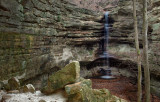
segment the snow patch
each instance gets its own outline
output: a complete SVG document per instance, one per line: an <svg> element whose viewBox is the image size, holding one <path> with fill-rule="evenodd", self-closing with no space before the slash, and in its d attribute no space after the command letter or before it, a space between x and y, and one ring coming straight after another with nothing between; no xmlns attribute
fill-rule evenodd
<svg viewBox="0 0 160 102"><path fill-rule="evenodd" d="M50 95L47 96L43 94L39 91L36 91L34 94L30 93L26 93L12 94L8 94L12 96L10 99L6 100L6 102L39 102L41 100L45 100L47 102L66 102L67 100L66 96L65 98L62 92L58 92L54 94Z"/></svg>

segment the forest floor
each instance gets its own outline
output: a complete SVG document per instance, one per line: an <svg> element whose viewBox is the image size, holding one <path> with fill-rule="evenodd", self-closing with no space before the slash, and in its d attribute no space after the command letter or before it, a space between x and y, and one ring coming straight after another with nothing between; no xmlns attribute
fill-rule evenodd
<svg viewBox="0 0 160 102"><path fill-rule="evenodd" d="M118 77L115 79L110 80L102 79L93 79L92 77L91 81L92 79L92 85L93 89L100 89L104 88L108 89L111 93L112 94L119 97L124 99L130 102L136 102L137 96L137 84L133 84L132 82L133 80L129 78L125 77L124 77L120 76L122 77ZM157 97L153 95L151 95L151 99L152 101L150 102L160 102L160 99ZM143 98L144 96L144 91L143 92ZM142 89L144 90L144 88ZM144 101L144 98L143 99Z"/></svg>

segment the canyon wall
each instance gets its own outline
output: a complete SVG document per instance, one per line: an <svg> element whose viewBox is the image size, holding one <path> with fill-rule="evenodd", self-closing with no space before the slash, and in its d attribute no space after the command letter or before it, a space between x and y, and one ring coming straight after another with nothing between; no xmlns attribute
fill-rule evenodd
<svg viewBox="0 0 160 102"><path fill-rule="evenodd" d="M86 0L88 1L82 0L0 0L0 75L1 73L0 80L5 80L13 76L17 76L26 80L30 79L37 76L54 72L60 69L69 62L73 60L84 61L82 62L93 61L95 58L95 53L98 48L98 44L103 35L103 22L102 20L104 11L110 11L110 19L112 19L112 23L110 28L109 49L109 53L118 59L127 60L131 61L136 62L136 56L134 44L134 35L132 13L132 0ZM149 39L149 56L151 75L151 88L153 93L160 95L158 87L160 87L160 52L159 54L160 46L160 36L159 32L160 26L160 17L159 12L160 0L153 1L153 6L149 8L149 31L148 35ZM141 27L142 29L142 3L137 4L139 27L138 25L140 36L140 46L142 50Z"/></svg>
<svg viewBox="0 0 160 102"><path fill-rule="evenodd" d="M88 10L84 8L77 8L77 6L67 1L63 0L4 0L0 0L0 71L1 77L0 75L0 80L4 80L14 76L25 77L23 78L28 79L44 73L53 72L61 68L65 65L70 61L75 60L93 60L94 56L94 51L97 45L97 41L101 36L101 30L104 26L98 21L100 20L99 16L92 11Z"/></svg>
<svg viewBox="0 0 160 102"><path fill-rule="evenodd" d="M124 60L128 59L133 61L136 62L136 54L134 42L133 16L132 15L133 10L132 5L132 1L130 0L121 0L118 5L118 7L113 9L112 15L111 15L114 20L114 23L112 29L111 27L110 42L110 48L109 52L114 55L121 59L125 59ZM151 79L151 91L157 95L159 96L160 95L159 91L160 92L159 88L160 86L160 79L159 81L160 75L160 52L159 54L160 46L160 31L159 33L160 27L159 23L160 21L159 8L160 4L160 0L156 0L155 2L154 0L152 6L150 2L148 5L148 25L149 23L148 31L148 35L149 51L148 49L150 67ZM137 8L138 25L139 33L139 38L140 36L139 42L140 40L141 55L143 55L142 51L143 47L142 42L142 27L143 23L142 16L142 2L140 1L136 4Z"/></svg>

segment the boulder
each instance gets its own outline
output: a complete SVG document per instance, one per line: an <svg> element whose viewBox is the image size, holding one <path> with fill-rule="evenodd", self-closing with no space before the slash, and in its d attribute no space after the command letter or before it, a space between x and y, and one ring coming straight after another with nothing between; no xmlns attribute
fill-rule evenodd
<svg viewBox="0 0 160 102"><path fill-rule="evenodd" d="M46 102L46 101L42 99L40 100L38 101L40 102Z"/></svg>
<svg viewBox="0 0 160 102"><path fill-rule="evenodd" d="M81 81L74 84L67 85L65 86L65 90L68 95L68 102L97 102L97 100L95 96L92 91L92 87L91 89L92 85L91 80L87 79L85 79Z"/></svg>
<svg viewBox="0 0 160 102"><path fill-rule="evenodd" d="M116 96L112 96L107 102L129 102Z"/></svg>
<svg viewBox="0 0 160 102"><path fill-rule="evenodd" d="M65 87L65 85L70 84L72 84L78 81L79 81L80 77L80 66L78 61L75 61L67 65L61 70L57 72L54 74L53 74L49 77L47 86L42 89L42 93L46 94L50 94L56 91L57 90Z"/></svg>
<svg viewBox="0 0 160 102"><path fill-rule="evenodd" d="M31 84L29 84L22 87L22 92L26 93L27 92L35 93L35 89L33 85Z"/></svg>
<svg viewBox="0 0 160 102"><path fill-rule="evenodd" d="M93 89L92 91L95 96L97 100L97 102L128 102L126 100L119 98L113 95L111 95L110 91L107 89Z"/></svg>
<svg viewBox="0 0 160 102"><path fill-rule="evenodd" d="M92 91L95 96L97 100L97 102L106 102L108 99L109 101L112 96L110 92L108 91L110 90L104 89L93 89Z"/></svg>
<svg viewBox="0 0 160 102"><path fill-rule="evenodd" d="M15 90L19 89L20 85L20 83L18 79L14 77L8 80L8 85L7 85L9 88L9 90Z"/></svg>

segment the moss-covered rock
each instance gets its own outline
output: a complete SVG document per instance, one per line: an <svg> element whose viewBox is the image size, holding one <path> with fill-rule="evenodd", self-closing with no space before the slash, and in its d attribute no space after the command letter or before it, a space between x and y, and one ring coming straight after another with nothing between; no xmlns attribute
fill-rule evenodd
<svg viewBox="0 0 160 102"><path fill-rule="evenodd" d="M93 89L93 92L97 100L97 102L128 102L126 100L122 99L111 94L109 90L107 89Z"/></svg>
<svg viewBox="0 0 160 102"><path fill-rule="evenodd" d="M43 89L42 90L43 93L46 94L50 94L59 89L64 88L65 85L74 83L78 81L79 81L80 77L80 67L79 62L75 61L67 65L61 70L50 76L48 81L48 85Z"/></svg>
<svg viewBox="0 0 160 102"><path fill-rule="evenodd" d="M65 86L65 89L68 95L68 102L97 102L97 100L95 96L92 91L91 84L92 86L91 80L84 79L84 80L77 83Z"/></svg>
<svg viewBox="0 0 160 102"><path fill-rule="evenodd" d="M96 89L92 89L94 90L92 91L95 96L97 100L97 102L105 102L111 98L112 96L109 91L110 90L104 89L99 89L101 90Z"/></svg>

